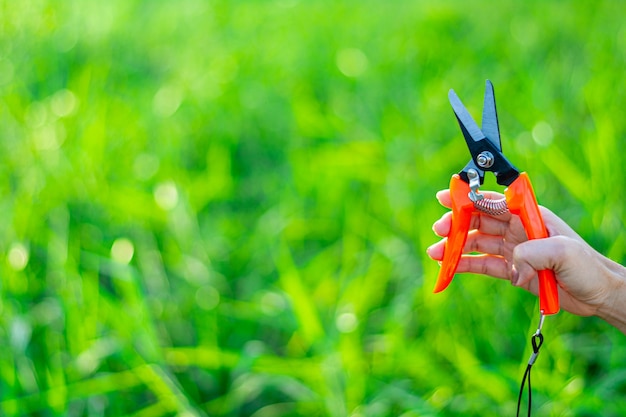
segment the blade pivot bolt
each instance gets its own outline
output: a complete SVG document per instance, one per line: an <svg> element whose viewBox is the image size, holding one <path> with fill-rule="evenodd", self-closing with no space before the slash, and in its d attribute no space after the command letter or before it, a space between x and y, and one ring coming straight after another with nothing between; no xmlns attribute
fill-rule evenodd
<svg viewBox="0 0 626 417"><path fill-rule="evenodd" d="M494 157L492 153L488 151L483 151L477 156L476 161L477 165L481 167L482 168L490 168L494 163Z"/></svg>

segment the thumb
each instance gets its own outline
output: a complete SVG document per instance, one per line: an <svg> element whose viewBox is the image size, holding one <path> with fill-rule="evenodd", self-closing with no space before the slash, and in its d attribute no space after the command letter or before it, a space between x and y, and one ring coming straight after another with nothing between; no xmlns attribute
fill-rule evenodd
<svg viewBox="0 0 626 417"><path fill-rule="evenodd" d="M568 262L571 252L567 249L573 239L560 235L547 238L531 240L522 243L516 246L513 252L513 267L515 271L512 284L529 289L533 280L536 276L536 271L548 269L554 271L556 275L561 271ZM533 288L536 288L536 284L533 284Z"/></svg>
<svg viewBox="0 0 626 417"><path fill-rule="evenodd" d="M553 270L560 288L567 297L563 299L562 305L564 309L579 315L587 315L596 314L598 307L604 305L610 296L612 286L610 277L614 276L614 272L602 261L602 257L589 245L575 237L559 235L542 239L530 240L516 246L513 252L513 265L512 284L524 288L537 295L538 290L538 283L536 271L546 269Z"/></svg>

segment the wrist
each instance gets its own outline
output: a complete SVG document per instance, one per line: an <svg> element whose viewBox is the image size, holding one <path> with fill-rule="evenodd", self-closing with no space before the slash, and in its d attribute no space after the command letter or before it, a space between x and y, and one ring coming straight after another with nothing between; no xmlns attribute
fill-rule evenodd
<svg viewBox="0 0 626 417"><path fill-rule="evenodd" d="M612 264L609 269L609 274L610 290L607 297L606 302L599 307L596 315L626 334L626 269L624 266L611 262Z"/></svg>

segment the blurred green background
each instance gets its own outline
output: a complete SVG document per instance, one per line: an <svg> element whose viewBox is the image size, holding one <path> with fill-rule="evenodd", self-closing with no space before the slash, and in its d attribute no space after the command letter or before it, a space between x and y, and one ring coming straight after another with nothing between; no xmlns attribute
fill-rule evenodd
<svg viewBox="0 0 626 417"><path fill-rule="evenodd" d="M430 225L446 211L433 197L468 160L468 153L446 97L452 87L479 120L486 78L495 84L504 149L513 163L530 173L540 202L554 210L601 252L622 263L626 262L625 191L626 95L622 87L626 58L626 26L621 2L465 1L257 1L4 0L0 2L0 414L4 416L458 416L513 415L537 313L536 298L502 281L461 274L443 294L431 294L438 268L424 253L436 240ZM533 371L535 416L619 416L626 407L626 338L598 318L579 318L563 312L546 322L544 349Z"/></svg>

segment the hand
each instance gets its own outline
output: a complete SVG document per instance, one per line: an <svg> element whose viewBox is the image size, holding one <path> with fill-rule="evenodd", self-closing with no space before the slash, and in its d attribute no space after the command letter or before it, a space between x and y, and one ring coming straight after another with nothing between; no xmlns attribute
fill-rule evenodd
<svg viewBox="0 0 626 417"><path fill-rule="evenodd" d="M457 271L483 274L510 280L512 284L538 294L537 270L550 269L554 271L557 279L561 307L571 313L583 316L598 315L626 332L626 318L614 319L615 314L626 310L626 268L601 255L590 246L562 220L548 209L540 207L549 238L529 241L519 217L508 213L495 217L480 212L473 215L467 240ZM450 231L452 215L450 211L433 225L434 233L445 238ZM442 261L445 241L441 240L427 249L428 255L435 260ZM437 193L437 198L443 206L451 208L450 192L445 190ZM486 198L504 198L499 193L484 192ZM477 251L481 255L466 255Z"/></svg>

